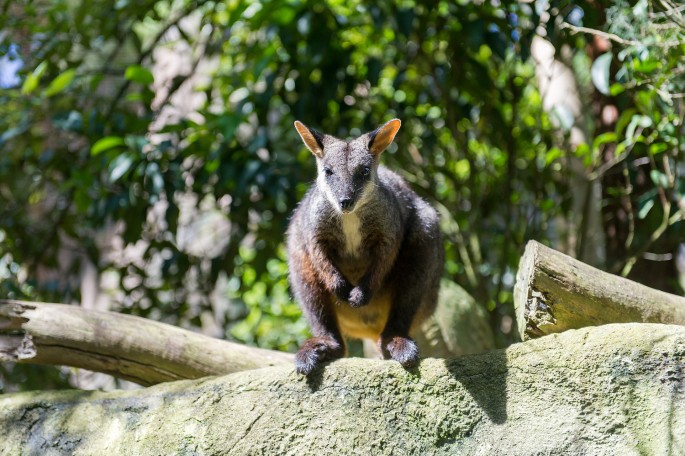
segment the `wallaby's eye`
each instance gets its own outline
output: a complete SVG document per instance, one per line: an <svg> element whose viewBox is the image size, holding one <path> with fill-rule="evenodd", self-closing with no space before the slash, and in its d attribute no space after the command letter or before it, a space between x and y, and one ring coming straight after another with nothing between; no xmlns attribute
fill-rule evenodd
<svg viewBox="0 0 685 456"><path fill-rule="evenodd" d="M362 170L361 174L364 176L368 176L370 173L370 168L368 167L364 167Z"/></svg>
<svg viewBox="0 0 685 456"><path fill-rule="evenodd" d="M324 172L326 176L331 176L333 173L333 171L328 167L324 167Z"/></svg>

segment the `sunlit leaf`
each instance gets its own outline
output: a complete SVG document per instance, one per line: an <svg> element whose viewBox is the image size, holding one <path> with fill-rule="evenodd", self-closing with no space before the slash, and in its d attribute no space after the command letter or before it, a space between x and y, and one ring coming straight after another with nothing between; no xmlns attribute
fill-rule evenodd
<svg viewBox="0 0 685 456"><path fill-rule="evenodd" d="M650 177L653 183L659 187L665 188L669 188L669 180L667 176L662 172L656 169L650 170Z"/></svg>
<svg viewBox="0 0 685 456"><path fill-rule="evenodd" d="M561 127L565 130L569 130L573 127L575 120L573 113L565 104L559 103L554 106L553 111L554 115L558 120Z"/></svg>
<svg viewBox="0 0 685 456"><path fill-rule="evenodd" d="M617 83L615 83L611 85L610 90L610 95L613 96L619 95L625 91L625 88L623 84Z"/></svg>
<svg viewBox="0 0 685 456"><path fill-rule="evenodd" d="M643 61L637 59L633 62L633 66L636 71L644 73L650 73L661 67L661 63L659 61L652 59L643 60Z"/></svg>
<svg viewBox="0 0 685 456"><path fill-rule="evenodd" d="M105 151L113 148L119 146L125 145L125 142L123 138L116 136L110 136L99 139L92 147L91 150L91 154L95 156Z"/></svg>
<svg viewBox="0 0 685 456"><path fill-rule="evenodd" d="M154 80L153 74L147 69L140 65L131 65L126 69L125 74L125 79L145 85L153 84Z"/></svg>
<svg viewBox="0 0 685 456"><path fill-rule="evenodd" d="M649 149L649 153L653 155L656 155L668 150L668 144L661 142L659 143L651 144Z"/></svg>
<svg viewBox="0 0 685 456"><path fill-rule="evenodd" d="M647 216L650 211L654 206L655 202L655 198L651 198L644 201L639 204L638 217L639 219L643 219Z"/></svg>
<svg viewBox="0 0 685 456"><path fill-rule="evenodd" d="M652 120L650 117L643 115L634 115L631 120L626 129L625 137L629 139L635 140L636 131L638 127L644 129L652 126Z"/></svg>
<svg viewBox="0 0 685 456"><path fill-rule="evenodd" d="M598 151L599 147L605 144L614 142L617 140L617 136L615 132L607 132L602 134L601 134L596 137L593 142L593 149L595 152Z"/></svg>
<svg viewBox="0 0 685 456"><path fill-rule="evenodd" d="M43 61L35 68L33 72L28 75L22 86L22 94L27 95L33 92L37 88L39 83L42 76L45 72L47 68L47 62Z"/></svg>
<svg viewBox="0 0 685 456"><path fill-rule="evenodd" d="M54 96L64 90L73 80L76 74L76 70L72 68L63 72L52 81L48 86L44 92L44 95L48 97Z"/></svg>
<svg viewBox="0 0 685 456"><path fill-rule="evenodd" d="M616 123L616 127L615 129L616 133L620 135L630 122L637 111L635 108L630 108L622 111L619 118Z"/></svg>
<svg viewBox="0 0 685 456"><path fill-rule="evenodd" d="M110 171L109 175L110 181L115 182L118 180L129 171L134 161L133 157L129 154L122 154L117 156L110 166Z"/></svg>
<svg viewBox="0 0 685 456"><path fill-rule="evenodd" d="M600 93L607 95L611 94L609 88L610 69L613 56L611 52L603 54L596 58L591 67L591 78L594 85Z"/></svg>

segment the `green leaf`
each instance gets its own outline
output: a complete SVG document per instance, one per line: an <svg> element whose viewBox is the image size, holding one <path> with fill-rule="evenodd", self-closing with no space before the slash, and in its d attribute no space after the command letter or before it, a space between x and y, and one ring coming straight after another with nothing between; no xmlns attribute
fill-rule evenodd
<svg viewBox="0 0 685 456"><path fill-rule="evenodd" d="M668 144L662 142L658 143L655 143L649 146L649 153L653 155L656 155L665 151L668 149Z"/></svg>
<svg viewBox="0 0 685 456"><path fill-rule="evenodd" d="M227 113L217 118L216 122L220 132L223 134L225 142L232 139L241 121L241 115Z"/></svg>
<svg viewBox="0 0 685 456"><path fill-rule="evenodd" d="M625 87L621 84L619 83L615 83L611 85L610 90L610 95L613 96L619 95L625 91Z"/></svg>
<svg viewBox="0 0 685 456"><path fill-rule="evenodd" d="M43 61L36 67L32 73L28 75L22 86L22 94L27 95L33 92L37 87L42 76L47 68L47 62Z"/></svg>
<svg viewBox="0 0 685 456"><path fill-rule="evenodd" d="M62 73L53 80L48 86L44 93L45 96L50 97L59 93L67 87L71 83L74 78L75 74L75 69L69 69Z"/></svg>
<svg viewBox="0 0 685 456"><path fill-rule="evenodd" d="M575 155L582 160L585 166L591 166L593 159L592 152L588 144L582 143L578 145L575 151Z"/></svg>
<svg viewBox="0 0 685 456"><path fill-rule="evenodd" d="M647 0L638 0L632 9L632 12L635 17L646 17L647 15L648 9L648 5Z"/></svg>
<svg viewBox="0 0 685 456"><path fill-rule="evenodd" d="M110 179L113 183L118 180L129 171L130 168L133 163L133 156L126 154L121 154L111 163L110 168Z"/></svg>
<svg viewBox="0 0 685 456"><path fill-rule="evenodd" d="M563 156L563 153L561 149L557 147L552 147L546 152L545 157L545 163L548 167L550 165L556 160Z"/></svg>
<svg viewBox="0 0 685 456"><path fill-rule="evenodd" d="M654 207L658 191L655 187L640 196L637 201L638 211L638 218L642 219L646 218L651 209Z"/></svg>
<svg viewBox="0 0 685 456"><path fill-rule="evenodd" d="M145 147L148 143L148 139L140 135L136 135L130 134L126 136L125 141L127 145L130 149L134 151L142 154Z"/></svg>
<svg viewBox="0 0 685 456"><path fill-rule="evenodd" d="M156 162L152 162L147 166L145 170L145 174L149 177L149 182L151 185L151 195L160 195L164 188L164 180L160 170L159 166Z"/></svg>
<svg viewBox="0 0 685 456"><path fill-rule="evenodd" d="M297 11L290 5L279 8L272 13L272 17L275 22L281 25L286 25L292 23L293 20Z"/></svg>
<svg viewBox="0 0 685 456"><path fill-rule="evenodd" d="M152 73L147 69L139 65L130 65L126 70L125 75L125 79L145 85L153 84L154 79Z"/></svg>
<svg viewBox="0 0 685 456"><path fill-rule="evenodd" d="M625 137L628 139L635 140L635 135L637 127L647 128L651 127L653 123L651 118L647 116L635 114L632 118L626 130Z"/></svg>
<svg viewBox="0 0 685 456"><path fill-rule="evenodd" d="M638 217L639 219L643 219L647 216L649 212L653 207L655 203L655 201L652 197L652 199L648 199L642 202L640 202L639 206Z"/></svg>
<svg viewBox="0 0 685 456"><path fill-rule="evenodd" d="M22 94L27 95L34 91L37 87L39 82L39 79L33 74L29 74L24 82L22 86Z"/></svg>
<svg viewBox="0 0 685 456"><path fill-rule="evenodd" d="M573 113L565 104L560 103L555 105L552 112L555 116L559 122L560 126L565 130L571 130L574 124L575 120Z"/></svg>
<svg viewBox="0 0 685 456"><path fill-rule="evenodd" d="M12 127L0 134L0 145L1 145L12 138L22 134L29 130L31 124L26 120L21 122L16 126Z"/></svg>
<svg viewBox="0 0 685 456"><path fill-rule="evenodd" d="M629 108L622 112L616 124L616 128L615 130L617 134L621 134L621 133L631 121L634 115L636 114L637 110L633 108Z"/></svg>
<svg viewBox="0 0 685 456"><path fill-rule="evenodd" d="M607 132L602 134L601 134L596 137L593 142L593 150L597 151L601 145L612 142L616 142L617 136L615 132Z"/></svg>
<svg viewBox="0 0 685 456"><path fill-rule="evenodd" d="M658 187L667 188L669 187L669 181L667 176L659 170L654 169L650 171L650 177L654 184L658 186Z"/></svg>
<svg viewBox="0 0 685 456"><path fill-rule="evenodd" d="M600 55L593 63L591 69L591 77L593 83L599 92L605 95L610 95L609 85L610 69L613 56L611 52Z"/></svg>
<svg viewBox="0 0 685 456"><path fill-rule="evenodd" d="M633 62L634 69L639 72L646 73L650 73L662 66L660 62L656 60L649 59L642 61L635 59Z"/></svg>
<svg viewBox="0 0 685 456"><path fill-rule="evenodd" d="M125 142L123 138L116 136L109 136L100 139L92 146L91 151L91 155L95 156L107 150L120 146L125 145Z"/></svg>

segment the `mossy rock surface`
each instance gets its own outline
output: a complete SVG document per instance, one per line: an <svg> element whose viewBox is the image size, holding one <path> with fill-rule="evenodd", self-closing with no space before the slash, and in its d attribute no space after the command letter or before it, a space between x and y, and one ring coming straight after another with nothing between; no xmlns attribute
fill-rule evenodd
<svg viewBox="0 0 685 456"><path fill-rule="evenodd" d="M416 371L408 372L392 361L345 359L329 364L308 379L298 376L291 367L275 367L198 380L167 383L140 390L109 392L35 392L0 396L0 454L232 454L286 454L299 455L358 454L362 455L441 454L523 455L544 454L685 454L685 327L651 324L621 324L570 331L519 344L500 350L448 360L427 358Z"/></svg>

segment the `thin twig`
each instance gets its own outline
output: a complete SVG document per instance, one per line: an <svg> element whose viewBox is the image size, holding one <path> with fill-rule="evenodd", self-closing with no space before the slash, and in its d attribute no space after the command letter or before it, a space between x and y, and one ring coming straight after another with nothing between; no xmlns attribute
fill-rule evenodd
<svg viewBox="0 0 685 456"><path fill-rule="evenodd" d="M563 29L567 29L573 34L582 33L586 33L598 36L621 44L626 45L636 46L642 44L642 43L638 41L628 40L621 37L615 34L609 33L586 27L580 26L575 26L566 22L561 22L559 28Z"/></svg>
<svg viewBox="0 0 685 456"><path fill-rule="evenodd" d="M682 216L681 211L677 212L672 218L670 215L671 203L667 196L663 187L657 185L657 190L662 207L663 213L662 220L660 224L652 233L647 242L636 251L632 253L626 262L621 272L621 276L625 277L629 274L636 262L651 246L655 242L660 238L669 226L678 221L679 221ZM657 169L656 164L652 156L650 154L650 162L653 169Z"/></svg>
<svg viewBox="0 0 685 456"><path fill-rule="evenodd" d="M588 179L592 181L602 177L607 171L617 164L621 162L627 158L630 154L633 148L636 143L635 142L629 145L624 152L618 156L616 156L611 160L605 163L601 166L595 171L589 174ZM640 136L645 128L640 126L635 136Z"/></svg>
<svg viewBox="0 0 685 456"><path fill-rule="evenodd" d="M624 163L623 170L623 176L625 180L626 184L625 190L626 192L625 196L627 209L626 211L628 220L628 233L624 245L627 251L632 244L634 238L635 232L635 215L634 217L632 202L630 196L633 192L633 188L630 177L628 166Z"/></svg>
<svg viewBox="0 0 685 456"><path fill-rule="evenodd" d="M685 11L685 5L681 5L683 6L671 7L667 7L667 11L656 13L651 13L650 12L649 17L653 19L657 18L668 17L677 14L682 11Z"/></svg>
<svg viewBox="0 0 685 456"><path fill-rule="evenodd" d="M639 41L625 39L615 34L581 26L575 26L566 22L562 22L559 27L561 29L568 29L573 34L582 33L586 33L601 37L611 41L613 41L626 46L646 46L643 42ZM680 40L672 40L660 43L655 43L652 45L664 48L679 46L684 43Z"/></svg>

